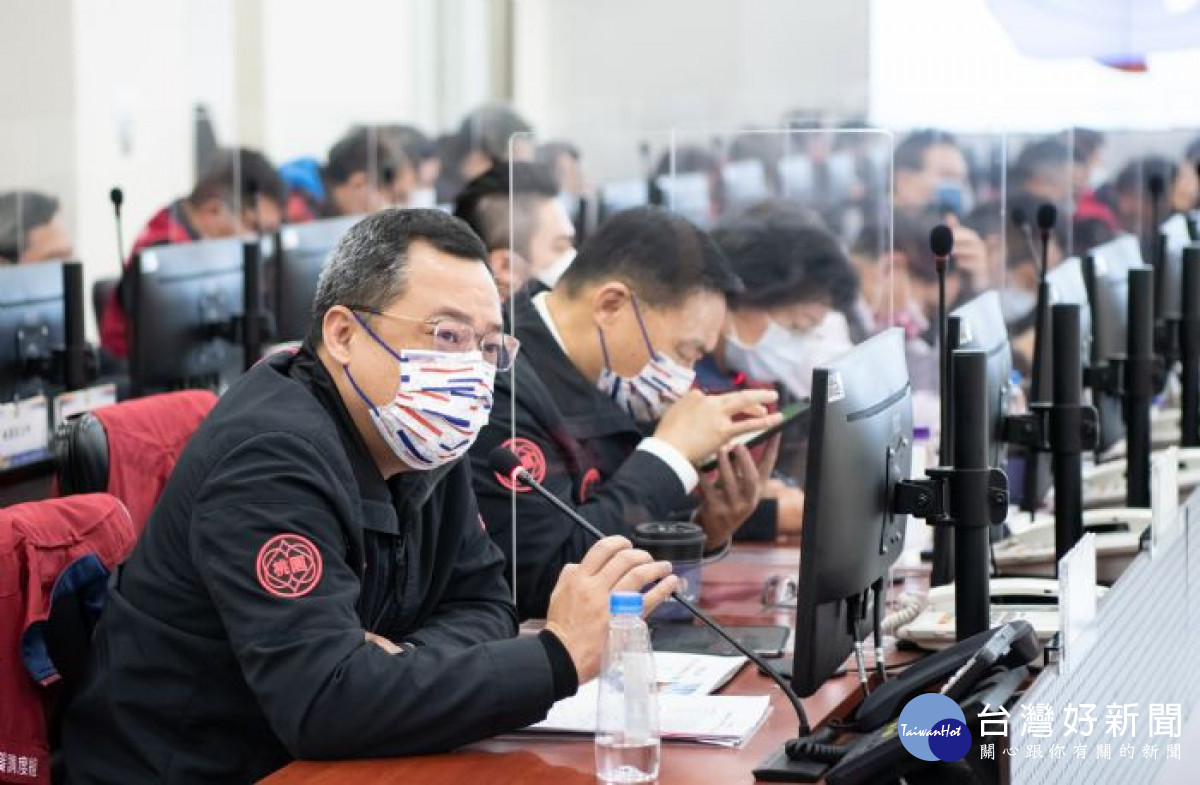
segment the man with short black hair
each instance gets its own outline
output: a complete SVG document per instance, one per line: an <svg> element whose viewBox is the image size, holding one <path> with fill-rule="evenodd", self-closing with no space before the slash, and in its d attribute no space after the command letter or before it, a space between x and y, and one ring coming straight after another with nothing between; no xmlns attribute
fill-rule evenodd
<svg viewBox="0 0 1200 785"><path fill-rule="evenodd" d="M531 161L535 150L531 124L511 107L504 104L494 103L476 108L464 118L457 132L446 139L437 185L438 203L451 203L464 185L497 165L504 165L511 161Z"/></svg>
<svg viewBox="0 0 1200 785"><path fill-rule="evenodd" d="M323 194L321 198L304 188L294 188L288 196L287 215L288 223L300 223L315 219L369 214L401 202L407 204L408 195L415 186L415 171L410 160L392 141L386 133L370 126L354 126L329 149L326 162L318 168Z"/></svg>
<svg viewBox="0 0 1200 785"><path fill-rule="evenodd" d="M136 238L125 265L129 265L135 255L145 248L257 233L267 234L277 230L282 221L285 198L284 186L273 164L260 152L247 148L236 148L222 152L197 181L188 196L173 201L153 215ZM115 288L105 308L101 324L102 347L113 357L124 358L128 352L126 314L123 301L125 285Z"/></svg>
<svg viewBox="0 0 1200 785"><path fill-rule="evenodd" d="M73 255L73 245L65 224L58 199L50 195L34 191L8 191L0 194L0 264L15 264L55 260L69 260Z"/></svg>
<svg viewBox="0 0 1200 785"><path fill-rule="evenodd" d="M466 222L483 240L488 250L488 259L502 299L506 301L527 282L535 281L545 288L552 288L574 257L574 228L562 205L556 198L558 190L552 173L541 165L526 163L512 163L495 167L469 183L456 199L454 214Z"/></svg>
<svg viewBox="0 0 1200 785"><path fill-rule="evenodd" d="M488 456L497 445L505 445L523 459L536 479L605 533L629 535L636 524L682 517L692 513L706 533L708 550L727 548L735 531L754 510L774 458L770 449L757 467L744 446L725 449L732 438L779 422L765 407L776 399L774 391L754 390L709 397L692 388L694 364L715 346L725 314L727 296L741 285L712 239L687 220L659 208L637 208L614 215L586 242L558 284L550 292L520 292L513 301L513 331L527 349L515 374L498 377L493 415L471 452L476 494L491 536L502 547L516 576L516 601L521 618L544 616L562 565L578 559L592 541L546 500L491 470ZM717 452L720 466L714 477L700 476L696 468ZM699 506L688 497L698 486L703 496Z"/></svg>
<svg viewBox="0 0 1200 785"><path fill-rule="evenodd" d="M645 606L651 610L678 586L669 567L614 536L579 551L579 562L556 572L544 631L520 638L499 551L491 541L471 491L470 468L462 458L492 409L492 378L510 367L519 345L501 330L500 303L478 240L463 223L435 210L384 210L351 227L334 250L317 286L311 335L296 353L279 353L254 367L230 388L191 438L134 551L119 571L95 635L91 671L65 722L64 749L71 782L246 782L259 779L294 758L378 757L443 751L542 720L552 704L597 674L606 638L609 593L647 587Z"/></svg>

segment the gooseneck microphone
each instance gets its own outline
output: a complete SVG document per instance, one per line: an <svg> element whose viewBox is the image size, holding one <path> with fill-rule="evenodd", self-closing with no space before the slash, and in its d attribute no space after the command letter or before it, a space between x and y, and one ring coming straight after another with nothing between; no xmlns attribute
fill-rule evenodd
<svg viewBox="0 0 1200 785"><path fill-rule="evenodd" d="M1036 265L1038 262L1038 254L1034 245L1031 227L1029 217L1025 210L1019 206L1014 206L1011 211L1011 219L1013 223L1021 232L1030 253L1030 257Z"/></svg>
<svg viewBox="0 0 1200 785"><path fill-rule="evenodd" d="M1056 223L1057 215L1057 209L1052 203L1044 203L1037 209L1036 220L1040 234L1041 243L1040 276L1043 281L1048 271L1048 250L1049 240Z"/></svg>
<svg viewBox="0 0 1200 785"><path fill-rule="evenodd" d="M123 237L122 214L122 210L124 199L123 190L119 187L113 187L109 193L109 199L114 212L118 253L118 263L120 267L124 266L125 257Z"/></svg>
<svg viewBox="0 0 1200 785"><path fill-rule="evenodd" d="M952 231L945 225L938 225L932 229L929 240L935 263L938 280L938 366L940 401L940 431L939 448L940 462L946 462L951 454L953 424L952 419L949 368L949 360L952 349L948 345L948 322L946 296L946 277L949 257L953 249L954 239ZM934 527L933 538L933 556L930 583L934 586L946 585L954 581L954 532L952 527Z"/></svg>
<svg viewBox="0 0 1200 785"><path fill-rule="evenodd" d="M573 522L598 540L606 536L567 504L545 488L526 470L519 457L503 446L498 446L488 455L491 468L499 474L508 478L515 487L518 482L533 490L549 502ZM790 684L756 654L738 641L713 619L677 592L672 592L670 596L677 602L752 662L778 685L792 705L800 724L800 736L809 736L812 732L806 713L799 699Z"/></svg>

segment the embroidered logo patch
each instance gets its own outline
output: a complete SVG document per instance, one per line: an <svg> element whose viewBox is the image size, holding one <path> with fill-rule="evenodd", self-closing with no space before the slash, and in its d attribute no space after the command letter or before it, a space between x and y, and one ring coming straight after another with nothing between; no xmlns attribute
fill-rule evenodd
<svg viewBox="0 0 1200 785"><path fill-rule="evenodd" d="M593 492L601 479L601 475L599 471L596 467L590 467L584 475L580 483L579 496L580 503L586 502Z"/></svg>
<svg viewBox="0 0 1200 785"><path fill-rule="evenodd" d="M308 594L318 583L322 574L323 562L319 550L307 537L291 534L280 534L271 538L262 547L257 556L256 571L258 582L268 593L281 598L297 598Z"/></svg>
<svg viewBox="0 0 1200 785"><path fill-rule="evenodd" d="M537 482L541 483L544 479L546 472L546 463L544 455L540 447L530 440L517 437L503 443L502 447L509 449L521 460L523 466ZM497 472L493 474L497 481L505 488L520 493L529 492L531 489L519 483L515 485L510 478Z"/></svg>

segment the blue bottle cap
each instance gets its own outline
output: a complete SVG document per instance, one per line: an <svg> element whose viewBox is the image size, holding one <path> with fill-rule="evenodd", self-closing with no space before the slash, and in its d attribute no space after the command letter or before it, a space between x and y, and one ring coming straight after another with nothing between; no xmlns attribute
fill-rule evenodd
<svg viewBox="0 0 1200 785"><path fill-rule="evenodd" d="M930 439L932 435L931 427L918 425L914 427L913 431L914 439Z"/></svg>
<svg viewBox="0 0 1200 785"><path fill-rule="evenodd" d="M610 613L614 615L641 615L643 608L643 597L641 593L637 592L613 592L610 596Z"/></svg>

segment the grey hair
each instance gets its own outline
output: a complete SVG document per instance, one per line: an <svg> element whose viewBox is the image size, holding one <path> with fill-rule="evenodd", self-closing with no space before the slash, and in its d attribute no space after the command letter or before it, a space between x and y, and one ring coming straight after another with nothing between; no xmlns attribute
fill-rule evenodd
<svg viewBox="0 0 1200 785"><path fill-rule="evenodd" d="M322 322L326 313L336 305L381 311L404 293L408 251L413 242L423 241L440 251L463 259L484 263L487 252L481 241L463 221L435 209L388 209L368 216L348 230L331 253L320 276L313 304L310 338L315 345L322 339Z"/></svg>

